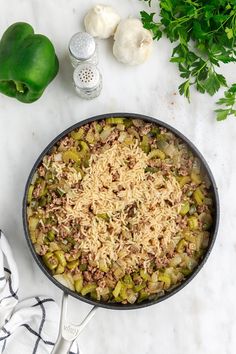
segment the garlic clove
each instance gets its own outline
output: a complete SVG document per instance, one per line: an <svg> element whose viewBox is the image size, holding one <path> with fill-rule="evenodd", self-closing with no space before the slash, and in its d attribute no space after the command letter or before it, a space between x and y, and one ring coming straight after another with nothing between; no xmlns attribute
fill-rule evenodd
<svg viewBox="0 0 236 354"><path fill-rule="evenodd" d="M137 65L143 63L148 59L152 52L153 46L153 41L151 32L146 29L144 29L141 21L133 18L128 18L130 19L122 20L118 26L114 37L115 41L113 47L113 53L117 60L125 64L132 65Z"/></svg>
<svg viewBox="0 0 236 354"><path fill-rule="evenodd" d="M84 23L86 31L92 35L92 36L104 39L108 38L114 35L116 28L120 21L120 17L112 7L105 5L99 4L90 9L86 15L84 19Z"/></svg>

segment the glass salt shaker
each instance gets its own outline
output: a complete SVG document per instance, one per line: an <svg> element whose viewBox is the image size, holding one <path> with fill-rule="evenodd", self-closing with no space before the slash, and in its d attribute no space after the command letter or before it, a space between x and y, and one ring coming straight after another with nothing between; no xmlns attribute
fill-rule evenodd
<svg viewBox="0 0 236 354"><path fill-rule="evenodd" d="M87 63L91 63L95 65L99 64L98 63L98 52L97 45L94 39L89 33L85 32L77 32L79 33L74 34L69 43L69 54L72 66L75 68L79 65L78 64L86 62Z"/></svg>
<svg viewBox="0 0 236 354"><path fill-rule="evenodd" d="M88 99L92 99L96 97L100 94L102 87L102 76L99 70L96 66L96 65L89 63L82 63L77 66L74 71L73 78L74 85L77 93L81 98Z"/></svg>

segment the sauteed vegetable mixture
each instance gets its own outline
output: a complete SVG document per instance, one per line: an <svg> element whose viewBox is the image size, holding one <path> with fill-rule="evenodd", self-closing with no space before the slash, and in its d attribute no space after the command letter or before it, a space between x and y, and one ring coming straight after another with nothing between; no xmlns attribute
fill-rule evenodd
<svg viewBox="0 0 236 354"><path fill-rule="evenodd" d="M55 278L66 286L82 295L104 302L134 303L159 297L181 283L194 269L200 261L208 245L211 228L214 216L214 208L209 180L198 159L182 140L166 129L155 124L136 119L129 119L116 117L89 123L73 131L59 141L43 159L34 176L28 191L28 225L32 241L36 251Z"/></svg>

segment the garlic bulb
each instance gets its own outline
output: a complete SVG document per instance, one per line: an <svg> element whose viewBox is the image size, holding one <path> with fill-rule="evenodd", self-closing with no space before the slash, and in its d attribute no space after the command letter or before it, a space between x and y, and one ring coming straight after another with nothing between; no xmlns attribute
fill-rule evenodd
<svg viewBox="0 0 236 354"><path fill-rule="evenodd" d="M152 37L151 32L146 29L144 29L141 21L133 18L129 18L120 22L115 33L114 40L113 53L117 60L123 63L131 65L137 65L143 63L147 60L151 53L153 48L153 41Z"/></svg>
<svg viewBox="0 0 236 354"><path fill-rule="evenodd" d="M105 39L110 37L115 34L114 33L118 24L120 21L120 17L115 11L112 7L105 5L97 5L95 6L89 10L84 19L85 28L88 33L95 37L102 38L100 39Z"/></svg>

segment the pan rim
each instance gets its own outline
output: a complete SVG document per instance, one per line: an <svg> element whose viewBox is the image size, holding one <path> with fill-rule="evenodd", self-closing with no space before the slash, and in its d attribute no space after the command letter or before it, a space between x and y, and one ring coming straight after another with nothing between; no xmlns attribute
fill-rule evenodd
<svg viewBox="0 0 236 354"><path fill-rule="evenodd" d="M24 233L26 240L28 246L34 259L43 273L59 288L66 293L79 300L91 305L113 310L127 310L144 308L161 302L173 296L191 282L203 267L209 256L215 243L219 226L220 216L220 206L218 190L214 177L206 160L198 149L188 138L175 128L168 124L156 118L138 113L119 112L117 113L108 113L94 116L80 121L67 128L53 139L44 149L38 157L32 167L25 186L22 208L22 213ZM139 303L130 304L124 305L125 304L103 302L90 299L79 294L69 289L57 281L50 273L43 264L40 256L36 252L30 238L27 220L27 192L33 176L42 159L52 148L58 141L75 129L91 122L109 118L110 117L121 117L135 119L141 119L147 122L155 123L169 130L182 140L194 153L200 160L211 182L215 207L215 214L214 225L210 239L210 243L204 256L192 273L182 282L178 286L167 292L162 296L154 300L149 300Z"/></svg>

